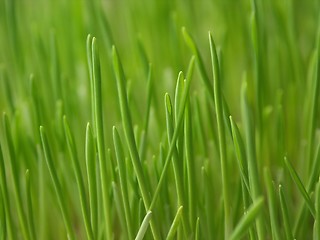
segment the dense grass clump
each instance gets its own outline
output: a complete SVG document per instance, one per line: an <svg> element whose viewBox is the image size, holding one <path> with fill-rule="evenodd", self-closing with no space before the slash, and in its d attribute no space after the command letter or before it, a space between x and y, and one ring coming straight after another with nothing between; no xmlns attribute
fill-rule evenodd
<svg viewBox="0 0 320 240"><path fill-rule="evenodd" d="M164 0L160 1L142 0L84 0L80 1L2 0L0 6L0 111L3 112L0 127L0 239L109 239L252 239L320 239L320 132L320 1L316 0L239 0Z"/></svg>

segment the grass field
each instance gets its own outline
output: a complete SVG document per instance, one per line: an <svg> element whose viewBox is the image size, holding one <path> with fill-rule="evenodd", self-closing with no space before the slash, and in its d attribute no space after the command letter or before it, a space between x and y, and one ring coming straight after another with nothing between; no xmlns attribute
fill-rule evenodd
<svg viewBox="0 0 320 240"><path fill-rule="evenodd" d="M0 240L67 239L179 239L273 240L292 239L320 239L320 85L320 0L238 0L160 0L67 0L1 0L0 5L0 151Z"/></svg>

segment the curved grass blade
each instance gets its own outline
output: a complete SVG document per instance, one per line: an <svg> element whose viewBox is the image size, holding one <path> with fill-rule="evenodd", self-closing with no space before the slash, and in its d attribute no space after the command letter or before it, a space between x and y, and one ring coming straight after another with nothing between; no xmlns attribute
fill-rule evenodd
<svg viewBox="0 0 320 240"><path fill-rule="evenodd" d="M73 229L72 231L71 222L67 211L66 202L62 193L61 185L60 184L55 167L53 163L52 157L47 138L45 131L43 126L40 126L40 134L43 151L44 155L48 168L49 172L51 176L55 191L57 196L59 207L60 207L63 219L66 229L68 235L68 239L73 240L75 239Z"/></svg>
<svg viewBox="0 0 320 240"><path fill-rule="evenodd" d="M0 186L2 198L2 203L4 207L5 214L6 220L6 226L8 238L9 240L15 239L12 223L13 225L12 220L10 212L10 204L8 192L8 187L6 179L6 172L3 155L1 144L0 145Z"/></svg>
<svg viewBox="0 0 320 240"><path fill-rule="evenodd" d="M106 235L107 239L112 239L112 229L110 203L108 192L108 185L109 181L108 177L106 173L106 154L104 140L103 114L102 107L102 100L101 79L101 75L99 54L96 37L93 37L92 42L92 58L93 80L94 84L93 85L94 93L93 91L94 97L94 118L95 132L97 140L97 144L99 163L101 184L102 194L103 208L106 227Z"/></svg>
<svg viewBox="0 0 320 240"><path fill-rule="evenodd" d="M281 209L284 225L285 232L286 238L287 240L291 240L294 239L293 236L290 223L290 219L289 217L287 205L284 194L282 189L282 185L279 185L279 191L280 203Z"/></svg>
<svg viewBox="0 0 320 240"><path fill-rule="evenodd" d="M219 64L215 45L212 37L209 31L209 38L211 58L214 83L214 92L216 113L218 130L219 144L219 149L221 168L222 181L224 204L225 234L225 238L227 239L232 229L232 222L230 212L230 207L231 209L229 194L227 186L228 186L228 174L227 163L226 146L225 131L223 119L223 114L222 95L220 73Z"/></svg>
<svg viewBox="0 0 320 240"><path fill-rule="evenodd" d="M96 157L94 139L91 128L91 124L87 123L86 132L85 154L86 161L86 165L88 184L89 199L90 211L90 217L93 234L94 238L98 236L98 205L97 192L96 171L97 167L96 166Z"/></svg>
<svg viewBox="0 0 320 240"><path fill-rule="evenodd" d="M91 225L87 210L88 208L86 202L86 196L84 184L80 166L78 158L77 153L76 147L74 141L74 136L73 136L68 123L67 120L66 116L64 116L63 119L64 128L65 136L71 159L76 179L78 189L79 193L82 215L84 221L87 237L89 239L93 239L93 234Z"/></svg>
<svg viewBox="0 0 320 240"><path fill-rule="evenodd" d="M123 70L115 47L113 46L112 50L113 56L113 62L115 75L116 77L118 93L120 109L122 118L122 124L124 131L125 135L135 172L137 177L139 186L142 196L146 211L150 206L150 199L149 190L147 189L147 185L146 178L144 174L139 155L134 135L131 117L128 104L125 84L125 80ZM151 228L153 235L155 239L160 239L160 234L154 222L155 221L151 221Z"/></svg>
<svg viewBox="0 0 320 240"><path fill-rule="evenodd" d="M249 208L245 215L243 216L238 224L235 228L233 232L230 237L230 240L236 240L241 238L249 229L252 224L256 219L257 217L261 212L263 207L264 201L263 197L259 197Z"/></svg>
<svg viewBox="0 0 320 240"><path fill-rule="evenodd" d="M25 175L26 179L26 189L27 201L28 219L28 224L31 236L32 239L36 240L35 226L34 221L33 208L31 194L30 177L30 172L28 168Z"/></svg>
<svg viewBox="0 0 320 240"><path fill-rule="evenodd" d="M183 206L180 206L172 223L167 236L166 239L166 240L170 240L174 239L177 229L179 226L183 209Z"/></svg>
<svg viewBox="0 0 320 240"><path fill-rule="evenodd" d="M5 133L5 137L7 144L8 148L9 160L11 164L12 174L13 183L13 187L15 198L18 215L18 217L24 239L29 240L30 238L30 233L28 228L27 219L23 210L23 205L22 198L20 193L19 184L19 166L16 159L14 147L11 132L11 130L8 117L5 112L4 114L3 112L3 124Z"/></svg>
<svg viewBox="0 0 320 240"><path fill-rule="evenodd" d="M135 240L141 240L143 239L149 225L150 220L151 222L152 212L150 211L148 211L144 219L143 220L139 230L136 236Z"/></svg>
<svg viewBox="0 0 320 240"><path fill-rule="evenodd" d="M91 48L92 44L92 36L89 34L88 34L86 42L87 61L88 68L89 70L89 74L91 95L91 108L92 118L92 122L95 123L95 97L94 93L95 91L94 86L93 73L92 56L92 52Z"/></svg>
<svg viewBox="0 0 320 240"><path fill-rule="evenodd" d="M285 156L284 161L286 166L293 180L297 186L305 201L312 215L315 217L315 209L310 197L301 180L291 164Z"/></svg>
<svg viewBox="0 0 320 240"><path fill-rule="evenodd" d="M191 80L192 72L193 74L194 61L194 57L192 57L190 61L185 86L182 97L181 103L181 107L179 111L176 127L176 128L173 135L169 149L160 177L158 184L154 193L150 207L151 210L153 208L159 194L161 188L163 184L165 176L169 166L170 160L174 152L175 145L177 140L180 133L181 128L183 120L184 112L187 99L189 92Z"/></svg>
<svg viewBox="0 0 320 240"><path fill-rule="evenodd" d="M126 225L128 236L129 239L133 239L133 227L131 219L131 214L129 200L127 185L128 180L126 174L126 169L125 160L123 152L122 144L117 130L116 127L113 127L113 137L116 155L116 159L117 159L119 171L119 176L121 187L122 197L122 201L124 208L125 215L126 221Z"/></svg>

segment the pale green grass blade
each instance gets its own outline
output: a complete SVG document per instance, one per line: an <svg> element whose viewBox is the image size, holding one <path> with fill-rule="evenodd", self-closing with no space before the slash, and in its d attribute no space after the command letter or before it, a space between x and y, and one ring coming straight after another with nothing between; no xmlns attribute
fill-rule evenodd
<svg viewBox="0 0 320 240"><path fill-rule="evenodd" d="M126 167L124 155L121 140L117 130L114 126L113 129L113 136L114 144L118 166L119 176L121 188L122 196L122 203L124 207L125 217L126 221L126 225L128 237L129 239L133 239L133 229L131 213L129 201L128 191L127 184L128 180L126 174Z"/></svg>
<svg viewBox="0 0 320 240"><path fill-rule="evenodd" d="M225 129L224 127L223 116L222 93L221 84L219 64L216 49L215 44L212 37L209 31L209 38L212 68L214 83L214 92L216 113L217 123L218 128L219 146L220 161L221 167L222 183L224 204L225 234L225 239L229 239L229 235L232 230L232 222L230 212L231 205L230 204L230 197L228 187L228 174L227 163Z"/></svg>
<svg viewBox="0 0 320 240"><path fill-rule="evenodd" d="M40 132L42 147L44 155L48 168L54 187L57 197L58 202L62 215L63 219L66 229L68 235L68 239L72 240L75 239L74 234L74 232L71 225L72 225L67 211L66 201L65 200L57 174L55 167L53 163L51 151L49 145L45 131L43 126L40 126Z"/></svg>
<svg viewBox="0 0 320 240"><path fill-rule="evenodd" d="M280 240L280 232L278 219L277 212L277 206L273 183L272 183L270 171L268 168L264 168L264 178L267 192L269 211L270 221L271 225L272 239L276 240Z"/></svg>
<svg viewBox="0 0 320 240"><path fill-rule="evenodd" d="M95 238L98 236L98 207L97 184L97 179L96 181L97 176L96 155L95 148L94 139L91 128L91 124L87 123L86 132L85 152L86 164L86 168L88 183L89 202L90 210L90 217L93 234Z"/></svg>
<svg viewBox="0 0 320 240"><path fill-rule="evenodd" d="M239 239L247 232L256 219L257 217L261 212L263 208L264 201L263 197L259 197L248 209L248 210L245 214L241 219L237 226L235 228L233 232L230 237L230 240L234 240Z"/></svg>
<svg viewBox="0 0 320 240"><path fill-rule="evenodd" d="M185 107L190 88L191 78L193 72L194 62L194 57L192 57L189 64L185 86L182 97L181 103L181 107L179 111L176 127L173 135L169 149L169 150L166 157L165 162L159 181L155 191L154 194L150 207L150 209L152 209L156 201L164 181L165 176L169 166L170 160L174 152L175 145L177 140L180 133L181 128L183 120Z"/></svg>
<svg viewBox="0 0 320 240"><path fill-rule="evenodd" d="M90 87L91 105L92 123L95 123L95 98L94 91L95 93L94 85L93 74L92 55L92 36L89 34L88 34L86 42L86 46L87 62L88 67L89 71Z"/></svg>
<svg viewBox="0 0 320 240"><path fill-rule="evenodd" d="M6 177L6 172L3 155L1 143L0 144L0 186L2 199L2 203L4 207L5 214L6 220L6 225L7 235L8 239L15 239L14 231L13 230L12 219L10 211L10 204L8 191L8 187Z"/></svg>
<svg viewBox="0 0 320 240"><path fill-rule="evenodd" d="M94 83L93 85L94 93L94 118L95 132L97 140L97 145L99 162L101 185L102 193L103 211L105 222L105 227L107 239L112 239L112 225L110 205L109 194L108 196L109 180L105 170L107 170L105 145L104 136L103 116L102 105L102 99L101 78L101 74L99 54L96 38L92 38L92 59L93 79Z"/></svg>
<svg viewBox="0 0 320 240"><path fill-rule="evenodd" d="M86 201L86 196L84 184L80 166L79 159L78 159L76 147L74 141L74 137L70 129L66 116L64 116L63 119L64 128L66 141L73 167L79 193L82 215L84 221L87 237L89 239L93 239L93 234L89 216L88 211L88 209Z"/></svg>
<svg viewBox="0 0 320 240"><path fill-rule="evenodd" d="M139 230L136 236L135 240L142 240L144 237L149 225L150 221L151 221L152 213L151 211L148 211L142 222Z"/></svg>
<svg viewBox="0 0 320 240"><path fill-rule="evenodd" d="M200 218L198 217L196 222L195 233L195 240L199 240L200 238Z"/></svg>
<svg viewBox="0 0 320 240"><path fill-rule="evenodd" d="M25 175L26 181L26 195L27 201L28 223L29 231L30 229L31 238L35 240L37 239L35 229L34 217L32 196L31 189L30 176L30 172L28 168Z"/></svg>
<svg viewBox="0 0 320 240"><path fill-rule="evenodd" d="M173 240L175 236L180 223L183 212L183 206L180 206L170 227L169 231L167 235L166 240Z"/></svg>
<svg viewBox="0 0 320 240"><path fill-rule="evenodd" d="M293 180L298 188L306 203L312 215L315 217L315 212L314 205L309 195L302 182L297 173L294 169L292 165L285 156L284 161L284 162Z"/></svg>
<svg viewBox="0 0 320 240"><path fill-rule="evenodd" d="M144 200L145 209L148 210L150 206L150 198L149 191L147 188L147 184L146 180L141 163L135 140L132 124L128 103L127 98L125 82L123 70L118 55L114 46L113 46L112 50L113 56L113 63L117 84L119 103L121 112L122 120L122 124L129 149L132 161L136 175L138 180L139 186L142 196L143 202ZM160 234L154 222L155 221L151 221L151 228L153 235L155 239L160 239Z"/></svg>
<svg viewBox="0 0 320 240"><path fill-rule="evenodd" d="M8 160L11 164L13 187L18 217L23 237L27 240L30 239L30 234L27 222L27 219L23 209L23 204L22 197L20 192L19 183L19 167L18 162L15 155L15 151L13 143L12 135L11 134L11 130L8 117L4 112L3 115L3 126L5 133L5 137L8 148L8 155L9 159Z"/></svg>
<svg viewBox="0 0 320 240"><path fill-rule="evenodd" d="M287 204L285 198L282 188L282 185L279 185L279 190L280 204L281 208L282 216L284 227L285 235L287 240L291 240L293 239L293 235L292 233L290 221Z"/></svg>

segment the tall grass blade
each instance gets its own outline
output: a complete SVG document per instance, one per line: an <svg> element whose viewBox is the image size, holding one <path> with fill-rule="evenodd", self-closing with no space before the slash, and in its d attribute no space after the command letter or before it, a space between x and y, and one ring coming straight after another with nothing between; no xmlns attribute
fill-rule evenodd
<svg viewBox="0 0 320 240"><path fill-rule="evenodd" d="M146 232L148 228L149 224L150 220L151 222L152 212L150 211L148 211L142 222L139 230L136 236L135 240L141 240L143 239Z"/></svg>

